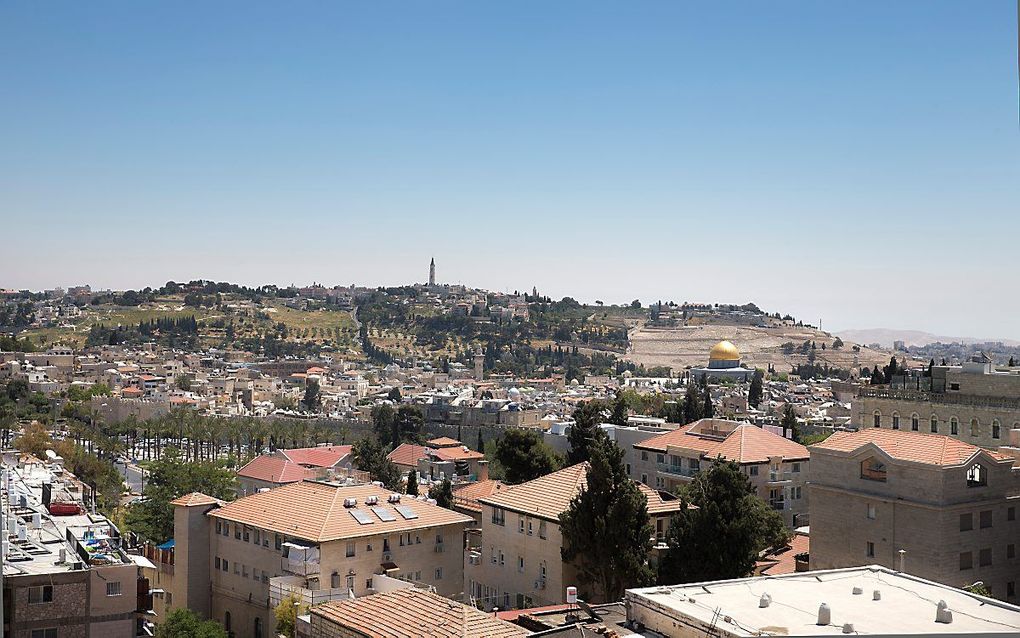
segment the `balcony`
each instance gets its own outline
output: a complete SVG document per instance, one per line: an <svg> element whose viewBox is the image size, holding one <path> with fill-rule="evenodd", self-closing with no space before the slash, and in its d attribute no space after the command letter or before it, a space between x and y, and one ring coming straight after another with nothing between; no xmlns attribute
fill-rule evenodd
<svg viewBox="0 0 1020 638"><path fill-rule="evenodd" d="M657 466L657 470L662 473L671 474L669 475L691 478L697 475L701 470L701 468L692 468L663 463L659 463Z"/></svg>
<svg viewBox="0 0 1020 638"><path fill-rule="evenodd" d="M780 511L787 509L785 500L781 499L774 499L769 501L770 506L775 510Z"/></svg>
<svg viewBox="0 0 1020 638"><path fill-rule="evenodd" d="M770 470L768 477L768 483L778 483L789 482L793 480L794 476L793 472L776 471Z"/></svg>
<svg viewBox="0 0 1020 638"><path fill-rule="evenodd" d="M319 556L319 550L318 546L306 546L291 542L287 542L283 544L286 551L287 555L281 558L281 569L286 572L300 576L306 576L318 574L320 571Z"/></svg>

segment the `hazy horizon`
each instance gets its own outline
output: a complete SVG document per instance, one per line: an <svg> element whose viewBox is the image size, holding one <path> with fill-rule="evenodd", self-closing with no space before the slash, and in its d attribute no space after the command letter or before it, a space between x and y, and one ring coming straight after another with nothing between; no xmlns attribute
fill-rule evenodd
<svg viewBox="0 0 1020 638"><path fill-rule="evenodd" d="M1012 241L1020 227L1020 150L1017 121L1017 6L1013 0L973 2L714 4L580 2L491 4L451 2L438 5L270 4L8 3L0 7L0 74L7 92L0 104L0 208L8 241L0 261L0 287L41 289L87 283L99 288L139 288L199 278L238 283L396 285L425 280L429 257L436 256L440 281L500 290L530 290L587 301L753 302L832 331L881 327L974 337L1020 338Z"/></svg>

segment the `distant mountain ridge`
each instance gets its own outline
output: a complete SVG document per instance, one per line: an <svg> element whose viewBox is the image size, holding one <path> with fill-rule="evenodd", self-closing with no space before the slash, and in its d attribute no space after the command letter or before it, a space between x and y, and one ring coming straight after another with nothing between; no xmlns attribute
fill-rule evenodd
<svg viewBox="0 0 1020 638"><path fill-rule="evenodd" d="M1006 346L1020 346L1020 341L1012 339L992 338L959 337L938 335L918 330L902 330L882 328L872 328L870 329L855 329L839 331L835 333L839 337L863 344L877 343L884 347L891 348L895 341L902 341L908 346L923 346L939 342L968 344L992 342L1000 342Z"/></svg>

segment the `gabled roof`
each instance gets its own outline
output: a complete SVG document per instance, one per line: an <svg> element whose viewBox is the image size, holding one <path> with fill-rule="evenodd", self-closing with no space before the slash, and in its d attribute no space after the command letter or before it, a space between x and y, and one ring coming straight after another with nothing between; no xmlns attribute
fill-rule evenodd
<svg viewBox="0 0 1020 638"><path fill-rule="evenodd" d="M396 464L411 467L417 466L418 461L425 457L425 453L426 447L408 443L402 443L388 454L387 458Z"/></svg>
<svg viewBox="0 0 1020 638"><path fill-rule="evenodd" d="M997 461L1010 460L1011 457L995 452L991 452L948 436L910 431L875 428L869 428L855 432L836 432L823 441L811 446L811 450L827 450L852 453L871 445L879 449L893 459L945 467L962 465L979 453L984 452Z"/></svg>
<svg viewBox="0 0 1020 638"><path fill-rule="evenodd" d="M786 460L809 459L809 450L804 446L754 425L746 424L739 424L730 432L722 436L700 433L698 427L701 422L697 422L646 440L633 446L639 449L646 449L664 453L671 447L676 447L694 451L709 459L721 457L726 460L742 463L765 463L772 457L781 457Z"/></svg>
<svg viewBox="0 0 1020 638"><path fill-rule="evenodd" d="M301 465L282 458L270 455L262 455L255 458L237 471L237 475L240 477L280 484L296 482L316 477L316 472Z"/></svg>
<svg viewBox="0 0 1020 638"><path fill-rule="evenodd" d="M586 485L587 461L560 470L519 485L505 487L492 495L478 499L479 503L498 507L547 519L553 521L558 521L559 515L568 509L571 501ZM648 500L648 512L653 515L679 510L681 502L677 499L664 499L660 493L642 484L637 485Z"/></svg>
<svg viewBox="0 0 1020 638"><path fill-rule="evenodd" d="M209 516L241 523L313 542L324 542L341 539L395 533L446 525L471 523L473 519L463 514L405 496L399 506L408 508L416 514L416 518L406 519L387 499L393 492L374 485L338 486L318 482L304 481L286 485L238 499L210 512ZM352 509L360 509L372 523L361 524L352 513ZM378 507L390 514L391 521L383 521L372 511L372 507ZM343 505L346 498L357 498L357 508L348 508ZM379 502L374 506L365 505L367 496L376 496Z"/></svg>
<svg viewBox="0 0 1020 638"><path fill-rule="evenodd" d="M191 492L171 501L170 505L188 507L209 505L222 504L223 501L199 492Z"/></svg>
<svg viewBox="0 0 1020 638"><path fill-rule="evenodd" d="M449 446L459 446L463 445L462 442L450 437L443 436L427 441L427 445L434 448Z"/></svg>
<svg viewBox="0 0 1020 638"><path fill-rule="evenodd" d="M352 453L352 445L332 445L281 450L276 451L290 461L303 465L327 468L334 466Z"/></svg>
<svg viewBox="0 0 1020 638"><path fill-rule="evenodd" d="M492 495L508 487L499 481L490 479L491 480L472 482L459 485L453 488L453 495L455 499L455 505L463 509L479 512L481 512L481 507L477 500Z"/></svg>
<svg viewBox="0 0 1020 638"><path fill-rule="evenodd" d="M430 449L433 455L443 461L451 461L475 459L482 459L486 457L483 453L461 447L444 447L446 448Z"/></svg>
<svg viewBox="0 0 1020 638"><path fill-rule="evenodd" d="M311 608L313 626L319 622L334 624L365 636L384 638L516 638L530 634L524 628L460 603L423 590L415 589L405 589L384 593L380 593L353 600L330 602Z"/></svg>
<svg viewBox="0 0 1020 638"><path fill-rule="evenodd" d="M796 533L787 546L775 550L761 557L756 564L756 570L758 574L772 576L795 573L796 569L796 562L795 557L799 554L808 553L810 549L809 535Z"/></svg>

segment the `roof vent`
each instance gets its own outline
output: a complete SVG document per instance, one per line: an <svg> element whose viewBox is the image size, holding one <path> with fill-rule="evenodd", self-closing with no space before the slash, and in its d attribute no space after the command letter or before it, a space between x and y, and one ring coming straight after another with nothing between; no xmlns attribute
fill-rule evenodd
<svg viewBox="0 0 1020 638"><path fill-rule="evenodd" d="M873 592L873 600L876 601L880 601L881 599L881 591L877 589L876 588Z"/></svg>
<svg viewBox="0 0 1020 638"><path fill-rule="evenodd" d="M378 502L378 497L374 495L373 495L366 497L365 502L366 505L376 505Z"/></svg>
<svg viewBox="0 0 1020 638"><path fill-rule="evenodd" d="M759 608L766 608L770 606L772 600L770 595L767 593L763 593L760 598L759 603Z"/></svg>
<svg viewBox="0 0 1020 638"><path fill-rule="evenodd" d="M854 586L852 590L852 594L855 595L861 595L863 592L863 588L860 586Z"/></svg>
<svg viewBox="0 0 1020 638"><path fill-rule="evenodd" d="M945 600L940 600L937 607L936 617L935 621L938 623L949 624L953 623L953 616Z"/></svg>
<svg viewBox="0 0 1020 638"><path fill-rule="evenodd" d="M817 625L822 626L826 626L831 624L831 608L825 603L821 603L818 610Z"/></svg>
<svg viewBox="0 0 1020 638"><path fill-rule="evenodd" d="M352 497L347 497L349 498L345 498L343 503L344 507L349 508L355 507L357 504L357 499Z"/></svg>
<svg viewBox="0 0 1020 638"><path fill-rule="evenodd" d="M845 623L842 628L842 634L851 634L856 633L853 623Z"/></svg>
<svg viewBox="0 0 1020 638"><path fill-rule="evenodd" d="M401 495L399 494L393 493L388 496L388 502L391 503L399 503L401 499Z"/></svg>

